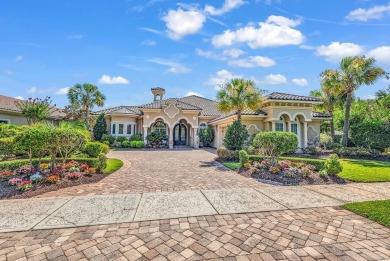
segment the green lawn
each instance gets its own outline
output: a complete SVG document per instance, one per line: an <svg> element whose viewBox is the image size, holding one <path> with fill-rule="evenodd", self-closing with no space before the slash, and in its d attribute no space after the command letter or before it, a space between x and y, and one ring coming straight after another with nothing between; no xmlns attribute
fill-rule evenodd
<svg viewBox="0 0 390 261"><path fill-rule="evenodd" d="M343 167L343 171L338 175L345 179L360 182L373 182L390 181L390 162L384 162L369 160L357 160L343 159L342 162Z"/></svg>
<svg viewBox="0 0 390 261"><path fill-rule="evenodd" d="M117 159L113 159L109 158L111 159L107 159L107 166L103 171L103 173L108 174L110 174L116 171L122 167L123 166L123 162L121 160Z"/></svg>
<svg viewBox="0 0 390 261"><path fill-rule="evenodd" d="M341 177L348 180L359 182L381 182L390 181L390 162L385 162L370 160L362 160L342 159L343 171L338 175ZM233 162L225 162L224 165L230 169L235 170L240 167L239 163ZM307 160L306 158L302 158L303 161ZM283 159L288 159L288 157L283 157ZM300 158L294 158L296 160Z"/></svg>
<svg viewBox="0 0 390 261"><path fill-rule="evenodd" d="M222 163L222 164L232 170L236 170L240 168L240 163L236 162L226 162Z"/></svg>
<svg viewBox="0 0 390 261"><path fill-rule="evenodd" d="M352 203L346 204L342 206L342 207L355 213L363 216L375 221L388 227L390 227L390 200L383 200L379 201L372 201Z"/></svg>

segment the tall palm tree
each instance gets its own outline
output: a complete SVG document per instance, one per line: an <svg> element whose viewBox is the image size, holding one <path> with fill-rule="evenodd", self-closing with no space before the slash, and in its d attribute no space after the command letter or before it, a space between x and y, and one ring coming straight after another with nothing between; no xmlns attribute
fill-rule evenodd
<svg viewBox="0 0 390 261"><path fill-rule="evenodd" d="M80 84L75 84L74 87L70 88L67 95L70 103L72 107L79 108L82 113L84 114L85 118L85 123L88 131L89 129L89 116L91 111L95 105L100 107L104 106L104 104L106 97L99 91L97 86L90 84L86 83L82 85Z"/></svg>
<svg viewBox="0 0 390 261"><path fill-rule="evenodd" d="M375 93L376 98L378 102L382 102L385 107L390 108L390 86L387 87L389 88L382 90L380 90Z"/></svg>
<svg viewBox="0 0 390 261"><path fill-rule="evenodd" d="M335 140L335 131L333 115L334 109L336 105L340 103L340 101L339 97L327 92L323 89L320 90L315 90L310 92L310 96L320 98L322 102L322 104L318 105L315 106L315 109L320 111L329 113L330 117L330 133L332 141L333 144Z"/></svg>
<svg viewBox="0 0 390 261"><path fill-rule="evenodd" d="M382 68L375 66L375 59L371 58L367 58L364 56L356 56L352 57L346 57L341 60L339 70L327 70L322 73L322 85L331 86L331 90L335 95L342 94L346 94L345 113L342 143L346 148L349 129L350 112L353 94L361 85L372 85L382 76L386 75L386 73Z"/></svg>
<svg viewBox="0 0 390 261"><path fill-rule="evenodd" d="M236 78L224 84L221 89L217 94L217 98L218 108L221 112L228 113L234 111L237 115L237 120L241 121L242 112L246 109L256 110L259 109L262 104L263 100L263 96L262 95L263 91L255 87L255 83L251 80L239 79Z"/></svg>

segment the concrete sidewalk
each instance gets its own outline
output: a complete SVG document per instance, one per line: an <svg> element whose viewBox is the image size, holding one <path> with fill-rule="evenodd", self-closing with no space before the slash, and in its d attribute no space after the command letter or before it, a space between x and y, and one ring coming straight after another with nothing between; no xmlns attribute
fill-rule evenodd
<svg viewBox="0 0 390 261"><path fill-rule="evenodd" d="M141 221L223 214L246 213L278 210L338 206L347 202L386 199L390 199L390 183L372 183L370 184L360 184L290 187L268 186L256 188L247 188L208 190L193 190L170 192L154 192L134 194L121 194L47 198L37 198L0 201L0 232L4 232L73 227Z"/></svg>

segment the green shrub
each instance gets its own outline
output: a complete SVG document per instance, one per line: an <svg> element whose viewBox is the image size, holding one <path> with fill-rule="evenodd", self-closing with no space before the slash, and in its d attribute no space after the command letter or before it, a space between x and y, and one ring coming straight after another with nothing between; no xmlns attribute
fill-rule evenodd
<svg viewBox="0 0 390 261"><path fill-rule="evenodd" d="M248 132L245 126L239 121L235 121L230 125L228 126L226 132L225 136L223 140L223 144L228 150L237 151L243 149L247 140L248 140L249 136Z"/></svg>
<svg viewBox="0 0 390 261"><path fill-rule="evenodd" d="M97 157L99 154L104 153L108 153L109 149L108 145L98 142L88 142L81 151L91 157Z"/></svg>
<svg viewBox="0 0 390 261"><path fill-rule="evenodd" d="M116 141L115 146L119 148L122 147L122 142L117 142Z"/></svg>
<svg viewBox="0 0 390 261"><path fill-rule="evenodd" d="M239 153L239 158L241 167L245 166L244 165L244 164L249 162L249 158L248 153L244 150L240 150Z"/></svg>
<svg viewBox="0 0 390 261"><path fill-rule="evenodd" d="M141 148L145 146L145 145L144 141L136 141L136 145L135 143L136 148Z"/></svg>
<svg viewBox="0 0 390 261"><path fill-rule="evenodd" d="M131 142L128 140L126 140L122 142L122 147L127 148L131 146Z"/></svg>
<svg viewBox="0 0 390 261"><path fill-rule="evenodd" d="M129 141L142 141L142 134L136 134L132 135L129 139Z"/></svg>
<svg viewBox="0 0 390 261"><path fill-rule="evenodd" d="M104 134L107 134L107 125L105 117L105 113L100 113L93 128L93 135L95 140L97 141L101 141Z"/></svg>
<svg viewBox="0 0 390 261"><path fill-rule="evenodd" d="M15 170L21 167L26 165L30 163L29 159L18 159L20 160L16 160L4 161L0 162L0 170L11 170L9 171ZM91 167L96 167L97 165L97 158L68 158L67 162L71 161L75 161L88 164ZM36 158L32 159L33 166L37 168L40 163L50 163L51 159L49 158L43 158L40 160ZM62 159L56 159L57 164L58 163L62 162Z"/></svg>
<svg viewBox="0 0 390 261"><path fill-rule="evenodd" d="M332 150L337 149L339 149L343 148L343 145L339 143L333 143L330 147Z"/></svg>
<svg viewBox="0 0 390 261"><path fill-rule="evenodd" d="M0 159L4 159L8 158L12 155L16 153L16 148L13 137L6 137L4 138L0 138Z"/></svg>
<svg viewBox="0 0 390 261"><path fill-rule="evenodd" d="M102 142L107 141L109 142L109 145L114 144L115 140L115 137L111 135L105 134L103 134L101 140Z"/></svg>
<svg viewBox="0 0 390 261"><path fill-rule="evenodd" d="M324 166L324 170L326 171L328 175L332 175L332 176L336 175L342 171L343 169L338 157L337 154L332 154L329 159L327 159Z"/></svg>
<svg viewBox="0 0 390 261"><path fill-rule="evenodd" d="M123 136L119 136L116 138L116 142L124 143L122 142L127 141L127 138Z"/></svg>
<svg viewBox="0 0 390 261"><path fill-rule="evenodd" d="M217 154L219 159L225 161L235 161L239 159L238 151L233 151L226 149L228 148L223 147L219 147L217 150Z"/></svg>
<svg viewBox="0 0 390 261"><path fill-rule="evenodd" d="M339 156L343 156L362 157L377 157L381 155L380 151L374 149L370 149L358 147L349 147L345 148L335 149L335 151Z"/></svg>
<svg viewBox="0 0 390 261"><path fill-rule="evenodd" d="M102 143L108 146L110 145L109 141L105 140L107 141L102 141Z"/></svg>
<svg viewBox="0 0 390 261"><path fill-rule="evenodd" d="M157 131L153 131L155 132L152 132L146 137L148 141L152 147L156 147L161 145L162 141L167 140L168 138L166 134L162 132Z"/></svg>
<svg viewBox="0 0 390 261"><path fill-rule="evenodd" d="M254 148L258 150L262 154L273 157L277 157L284 153L290 152L295 150L298 146L298 138L296 134L289 132L259 132L255 137L253 143Z"/></svg>
<svg viewBox="0 0 390 261"><path fill-rule="evenodd" d="M105 154L101 153L98 156L95 167L96 167L96 170L100 171L104 170L107 166L107 158Z"/></svg>
<svg viewBox="0 0 390 261"><path fill-rule="evenodd" d="M314 169L318 171L322 169L323 169L325 164L325 160L321 159L302 158L290 157L282 157L284 156L278 158L281 160L290 160L290 161L298 163L298 162L302 162L306 164L310 164L315 166L316 168ZM263 155L249 155L249 160L252 161L257 161L261 162L263 159L268 158L267 156Z"/></svg>
<svg viewBox="0 0 390 261"><path fill-rule="evenodd" d="M303 152L309 154L315 155L320 153L321 152L321 148L319 147L314 146L310 147L307 147L303 149Z"/></svg>
<svg viewBox="0 0 390 261"><path fill-rule="evenodd" d="M321 133L320 136L320 146L325 149L329 147L331 143L332 139L330 135L326 133Z"/></svg>
<svg viewBox="0 0 390 261"><path fill-rule="evenodd" d="M203 128L199 130L199 137L200 141L204 147L206 147L210 145L210 144L214 139L214 132L213 128L209 127L205 128Z"/></svg>

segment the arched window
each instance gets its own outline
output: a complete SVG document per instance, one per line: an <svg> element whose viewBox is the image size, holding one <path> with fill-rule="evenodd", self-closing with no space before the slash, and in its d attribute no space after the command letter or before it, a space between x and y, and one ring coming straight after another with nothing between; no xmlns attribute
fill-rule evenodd
<svg viewBox="0 0 390 261"><path fill-rule="evenodd" d="M205 128L208 126L204 123L201 123L199 127L201 129Z"/></svg>
<svg viewBox="0 0 390 261"><path fill-rule="evenodd" d="M166 133L167 129L166 124L161 120L157 120L155 124L153 126L153 131L159 132Z"/></svg>
<svg viewBox="0 0 390 261"><path fill-rule="evenodd" d="M285 131L285 122L283 117L281 116L278 122L276 122L275 127L275 131L281 131L281 132Z"/></svg>

